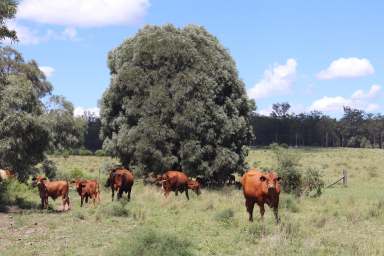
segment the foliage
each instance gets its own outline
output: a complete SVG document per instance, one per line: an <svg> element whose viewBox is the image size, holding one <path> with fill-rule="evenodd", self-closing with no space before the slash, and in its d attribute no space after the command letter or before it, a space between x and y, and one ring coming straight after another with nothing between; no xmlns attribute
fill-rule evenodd
<svg viewBox="0 0 384 256"><path fill-rule="evenodd" d="M66 150L77 147L81 145L83 141L83 136L85 132L85 128L86 124L82 118L75 118L73 114L74 110L73 105L62 96L52 96L47 107L46 117L48 121L50 133L51 138L50 145L51 150L60 151Z"/></svg>
<svg viewBox="0 0 384 256"><path fill-rule="evenodd" d="M170 256L186 256L195 255L192 250L192 244L187 240L169 232L162 232L158 230L148 226L144 226L135 230L134 235L129 237L129 239L123 239L118 246L110 255L115 255L150 256L165 255Z"/></svg>
<svg viewBox="0 0 384 256"><path fill-rule="evenodd" d="M93 114L88 112L86 112L82 117L82 118L86 124L86 128L84 136L84 142L83 144L84 148L85 148L94 152L101 149L102 147L102 142L100 138L101 120Z"/></svg>
<svg viewBox="0 0 384 256"><path fill-rule="evenodd" d="M50 160L46 159L42 162L42 163L41 167L42 171L48 179L52 179L56 177L57 172L57 168L54 162Z"/></svg>
<svg viewBox="0 0 384 256"><path fill-rule="evenodd" d="M1 0L0 5L0 41L6 38L13 40L17 40L16 32L13 30L11 30L7 27L6 22L7 19L11 19L15 17L17 6L17 1L13 0Z"/></svg>
<svg viewBox="0 0 384 256"><path fill-rule="evenodd" d="M101 150L96 150L95 152L95 156L107 156L108 155L106 151L104 150L99 149Z"/></svg>
<svg viewBox="0 0 384 256"><path fill-rule="evenodd" d="M288 193L293 193L300 196L302 189L302 175L298 167L299 163L300 157L297 153L291 150L282 148L282 147L275 146L273 149L274 156L276 160L277 164L277 169L279 176L281 179L281 184L284 191Z"/></svg>
<svg viewBox="0 0 384 256"><path fill-rule="evenodd" d="M312 196L320 196L325 185L324 181L322 180L322 176L319 170L311 167L305 170L302 180L303 190L307 196L313 191L316 193Z"/></svg>
<svg viewBox="0 0 384 256"><path fill-rule="evenodd" d="M20 180L26 180L29 174L34 172L33 166L45 159L44 153L47 149L49 145L49 130L44 114L44 106L41 99L46 95L51 93L52 87L34 61L26 63L18 52L8 47L0 48L0 154L0 166L4 168L9 168L15 171Z"/></svg>
<svg viewBox="0 0 384 256"><path fill-rule="evenodd" d="M243 82L239 79L235 64L228 52L218 41L203 28L191 25L179 30L171 25L160 26L146 26L110 53L108 62L112 77L110 86L104 94L101 103L102 135L105 139L103 148L115 156L119 157L122 163L127 166L137 166L138 171L159 173L171 168L182 169L190 175L207 175L217 172L227 174L244 169L247 151L245 145L249 144L252 134L249 125L249 116L254 107L253 102L247 99Z"/></svg>

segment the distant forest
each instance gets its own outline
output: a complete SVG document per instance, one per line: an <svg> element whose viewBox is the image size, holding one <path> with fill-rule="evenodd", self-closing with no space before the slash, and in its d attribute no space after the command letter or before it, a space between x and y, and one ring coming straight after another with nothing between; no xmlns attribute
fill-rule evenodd
<svg viewBox="0 0 384 256"><path fill-rule="evenodd" d="M273 143L284 144L288 146L340 147L371 148L384 148L384 116L380 114L376 114L366 113L365 111L348 107L344 107L344 115L339 119L333 118L320 112L316 111L308 113L294 114L290 114L290 105L287 103L278 103L273 104L272 113L268 116L266 116L254 113L251 118L251 123L255 137L250 146L266 146ZM94 152L102 148L102 142L99 137L101 123L99 118L88 113L84 117L87 124L84 139L84 148Z"/></svg>
<svg viewBox="0 0 384 256"><path fill-rule="evenodd" d="M345 147L368 148L384 148L384 116L380 114L376 114L366 113L365 111L348 107L344 107L344 114L339 120L330 117L318 111L314 111L309 113L293 114L289 114L290 106L288 103L277 103L273 105L273 110L270 116L265 116L254 113L251 119L251 123L255 135L255 139L252 143L253 146L268 145L272 143L285 144L289 146L306 146L329 147Z"/></svg>

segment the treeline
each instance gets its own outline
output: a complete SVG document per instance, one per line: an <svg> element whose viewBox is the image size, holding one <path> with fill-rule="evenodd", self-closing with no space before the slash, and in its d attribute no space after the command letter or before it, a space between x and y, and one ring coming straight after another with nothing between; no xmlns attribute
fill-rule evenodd
<svg viewBox="0 0 384 256"><path fill-rule="evenodd" d="M294 114L289 114L290 106L288 103L277 103L273 105L273 110L270 116L259 115L255 113L251 118L251 123L256 138L252 142L252 146L268 145L272 143L285 144L291 146L306 146L329 147L384 148L384 115L367 113L365 111L348 107L344 107L344 114L339 120L317 111L308 113Z"/></svg>

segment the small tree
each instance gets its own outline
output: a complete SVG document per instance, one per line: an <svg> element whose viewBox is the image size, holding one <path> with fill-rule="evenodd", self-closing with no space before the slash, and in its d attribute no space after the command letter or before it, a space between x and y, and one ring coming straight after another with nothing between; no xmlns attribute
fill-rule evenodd
<svg viewBox="0 0 384 256"><path fill-rule="evenodd" d="M136 166L143 172L161 172L169 168L182 169L190 175L226 174L243 170L247 153L246 145L250 142L252 135L249 123L249 117L254 107L254 103L248 100L243 82L239 78L234 61L218 40L201 27L191 25L179 30L170 24L162 27L154 26L147 26L138 32L134 37L130 38L109 54L109 67L112 75L110 86L104 94L101 103L102 134L105 139L103 147L113 155L118 156L123 164L129 166Z"/></svg>

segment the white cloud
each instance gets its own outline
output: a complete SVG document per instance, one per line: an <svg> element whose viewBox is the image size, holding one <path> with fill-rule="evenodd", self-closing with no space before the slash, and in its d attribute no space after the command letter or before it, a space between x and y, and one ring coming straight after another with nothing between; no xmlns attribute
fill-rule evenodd
<svg viewBox="0 0 384 256"><path fill-rule="evenodd" d="M55 69L49 66L39 66L39 69L44 73L47 78L52 76L55 71Z"/></svg>
<svg viewBox="0 0 384 256"><path fill-rule="evenodd" d="M40 31L36 29L32 29L28 27L12 21L7 24L9 28L15 30L20 44L27 45L34 45L38 44L52 40L77 40L77 30L71 27L65 28L63 31L59 32L49 29L45 31ZM5 42L10 45L11 43L9 40Z"/></svg>
<svg viewBox="0 0 384 256"><path fill-rule="evenodd" d="M76 107L74 110L74 116L78 117L83 116L85 112L89 112L93 114L98 117L99 117L100 113L100 109L97 107L88 108L82 107Z"/></svg>
<svg viewBox="0 0 384 256"><path fill-rule="evenodd" d="M255 84L252 88L248 90L248 94L250 98L258 99L267 97L272 95L288 93L291 89L295 79L297 63L296 60L291 58L286 61L286 64L282 65L275 65L272 69L268 69L264 71L264 76L262 80Z"/></svg>
<svg viewBox="0 0 384 256"><path fill-rule="evenodd" d="M96 27L114 25L126 25L134 23L138 20L145 14L147 9L150 5L148 0L63 0L24 0L19 5L17 14L17 18L29 20L41 23L67 26L92 27Z"/></svg>
<svg viewBox="0 0 384 256"><path fill-rule="evenodd" d="M317 74L317 78L321 80L328 80L338 78L352 78L364 76L369 75L374 73L374 69L369 60L364 58L360 58L362 59L351 57L353 58L340 58L332 62L327 69L321 71Z"/></svg>
<svg viewBox="0 0 384 256"><path fill-rule="evenodd" d="M369 102L373 99L378 96L381 91L381 86L376 84L371 86L370 90L367 93L362 90L358 90L353 93L350 98L346 98L341 96L330 97L324 96L324 97L313 102L309 109L310 110L316 110L326 112L341 112L344 106L360 109L367 111L374 111L379 109L379 105L374 103Z"/></svg>
<svg viewBox="0 0 384 256"><path fill-rule="evenodd" d="M352 98L353 99L357 100L368 99L374 98L379 95L379 94L381 90L381 86L376 84L375 84L371 86L370 90L366 93L365 94L363 90L357 90L357 91L353 93Z"/></svg>

